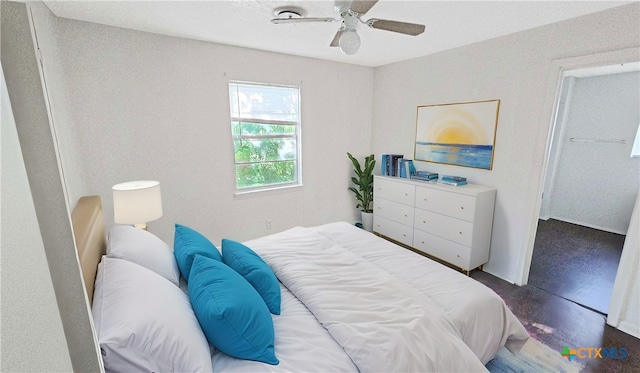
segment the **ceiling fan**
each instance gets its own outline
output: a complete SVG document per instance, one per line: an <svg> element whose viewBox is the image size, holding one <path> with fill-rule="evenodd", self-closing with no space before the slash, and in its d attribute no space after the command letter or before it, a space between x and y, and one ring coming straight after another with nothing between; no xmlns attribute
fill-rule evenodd
<svg viewBox="0 0 640 373"><path fill-rule="evenodd" d="M408 35L416 36L424 32L425 25L374 18L365 21L360 18L373 7L379 0L366 1L362 0L345 1L335 0L335 9L339 14L341 18L319 17L306 17L306 11L301 8L293 6L282 7L274 10L275 18L271 20L274 24L296 23L311 22L341 22L341 26L330 44L331 47L339 47L342 52L349 55L356 53L360 46L360 38L356 31L357 23L363 23L372 28L390 31Z"/></svg>

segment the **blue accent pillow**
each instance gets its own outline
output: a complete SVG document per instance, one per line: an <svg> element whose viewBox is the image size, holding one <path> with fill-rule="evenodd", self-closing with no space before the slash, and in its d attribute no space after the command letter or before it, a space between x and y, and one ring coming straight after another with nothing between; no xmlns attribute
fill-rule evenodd
<svg viewBox="0 0 640 373"><path fill-rule="evenodd" d="M223 239L221 247L223 262L240 274L243 277L256 289L268 307L272 314L280 315L281 309L281 295L279 283L275 275L269 266L264 262L260 256L248 247L241 243L227 239Z"/></svg>
<svg viewBox="0 0 640 373"><path fill-rule="evenodd" d="M274 365L280 364L274 353L274 328L272 318L267 307L258 293L245 279L225 264L212 259L197 255L194 259L188 285L188 290L192 306L206 337L210 343L220 350L231 356L242 359L258 361Z"/></svg>
<svg viewBox="0 0 640 373"><path fill-rule="evenodd" d="M217 248L204 236L198 232L188 227L179 224L175 224L174 243L174 254L179 268L184 278L188 281L192 264L196 255L201 255L215 260L222 261L221 255Z"/></svg>

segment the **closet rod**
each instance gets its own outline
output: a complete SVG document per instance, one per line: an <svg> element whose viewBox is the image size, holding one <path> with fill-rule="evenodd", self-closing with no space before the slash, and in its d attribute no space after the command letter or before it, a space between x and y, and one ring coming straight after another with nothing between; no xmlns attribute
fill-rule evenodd
<svg viewBox="0 0 640 373"><path fill-rule="evenodd" d="M571 143L572 142L587 142L608 143L615 143L626 144L626 140L622 139L621 140L613 139L588 139L570 138Z"/></svg>

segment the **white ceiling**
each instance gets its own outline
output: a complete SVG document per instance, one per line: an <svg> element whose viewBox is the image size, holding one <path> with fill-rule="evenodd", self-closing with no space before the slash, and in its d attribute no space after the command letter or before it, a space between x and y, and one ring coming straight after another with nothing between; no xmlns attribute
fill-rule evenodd
<svg viewBox="0 0 640 373"><path fill-rule="evenodd" d="M340 24L336 23L273 24L270 20L274 17L273 9L288 5L294 5L304 8L310 17L337 17L333 0L305 1L242 0L176 1L71 1L44 0L46 4L56 16L136 30L296 55L368 66L378 66L425 55L477 42L626 4L630 2L576 1L422 1L380 0L362 19L377 18L425 24L427 30L419 36L409 36L370 28L360 24L357 29L361 39L361 49L354 55L348 56L329 46Z"/></svg>

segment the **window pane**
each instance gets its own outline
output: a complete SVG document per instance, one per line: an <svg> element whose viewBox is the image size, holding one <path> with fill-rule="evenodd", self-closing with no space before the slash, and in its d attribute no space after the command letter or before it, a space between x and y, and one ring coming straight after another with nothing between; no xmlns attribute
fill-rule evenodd
<svg viewBox="0 0 640 373"><path fill-rule="evenodd" d="M268 124L245 122L232 122L232 133L234 136L241 135L261 135L284 134L295 134L296 130L296 125L288 125Z"/></svg>
<svg viewBox="0 0 640 373"><path fill-rule="evenodd" d="M300 136L299 87L276 86L236 82L229 82L229 90L232 137L234 148L234 161L236 173L236 188L241 189L267 189L272 186L278 187L283 184L300 184Z"/></svg>
<svg viewBox="0 0 640 373"><path fill-rule="evenodd" d="M280 162L271 162L252 164L236 165L236 183L238 188L245 188L265 185L266 184L279 184L295 182L295 161L284 161Z"/></svg>
<svg viewBox="0 0 640 373"><path fill-rule="evenodd" d="M233 118L256 119L298 122L299 98L299 92L297 88L291 87L280 87L264 85L258 85L235 83L230 83L229 86L231 115Z"/></svg>
<svg viewBox="0 0 640 373"><path fill-rule="evenodd" d="M235 158L236 163L256 162L285 160L295 160L296 156L296 142L295 138L268 138L266 139L238 139L234 140Z"/></svg>

